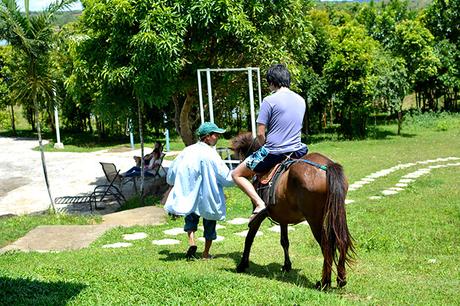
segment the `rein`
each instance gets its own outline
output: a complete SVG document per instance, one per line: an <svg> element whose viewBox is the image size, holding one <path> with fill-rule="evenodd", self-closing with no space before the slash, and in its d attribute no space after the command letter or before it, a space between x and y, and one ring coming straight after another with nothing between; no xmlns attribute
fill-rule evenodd
<svg viewBox="0 0 460 306"><path fill-rule="evenodd" d="M321 165L312 161L304 159L295 159L297 160L292 160L292 162L304 162L315 167L325 171L327 171L327 166L325 165Z"/></svg>

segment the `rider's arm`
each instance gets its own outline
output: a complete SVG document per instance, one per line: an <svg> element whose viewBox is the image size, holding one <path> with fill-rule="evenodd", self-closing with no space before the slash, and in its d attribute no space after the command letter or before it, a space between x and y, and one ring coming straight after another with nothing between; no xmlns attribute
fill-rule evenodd
<svg viewBox="0 0 460 306"><path fill-rule="evenodd" d="M258 140L260 145L264 145L265 143L266 137L265 139L266 126L264 124L258 123L257 124L257 138Z"/></svg>

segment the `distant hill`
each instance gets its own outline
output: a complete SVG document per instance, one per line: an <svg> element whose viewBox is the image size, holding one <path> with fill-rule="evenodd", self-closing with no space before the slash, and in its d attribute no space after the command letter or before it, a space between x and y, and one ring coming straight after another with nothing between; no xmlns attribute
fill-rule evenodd
<svg viewBox="0 0 460 306"><path fill-rule="evenodd" d="M56 14L56 18L54 22L58 27L61 27L67 23L76 21L81 14L83 12L79 10L77 11L63 11ZM34 11L33 11L29 13L32 15L37 14L39 13Z"/></svg>
<svg viewBox="0 0 460 306"><path fill-rule="evenodd" d="M56 17L55 24L60 27L70 22L72 22L76 21L81 14L83 12L79 11L65 11L57 14Z"/></svg>

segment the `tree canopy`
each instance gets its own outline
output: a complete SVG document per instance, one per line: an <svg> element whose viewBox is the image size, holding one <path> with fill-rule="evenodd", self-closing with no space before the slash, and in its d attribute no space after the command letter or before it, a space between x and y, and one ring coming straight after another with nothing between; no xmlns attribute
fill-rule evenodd
<svg viewBox="0 0 460 306"><path fill-rule="evenodd" d="M42 87L36 100L47 106L38 110L47 115L53 87L59 98L65 126L80 130L94 129L100 135L123 132L129 118L133 120L141 135L144 126L149 134L165 128L174 129L187 145L194 142L194 131L199 123L196 70L201 68L260 67L263 76L268 67L276 62L286 64L292 75L292 87L307 99L308 103L304 133L315 133L333 125L344 138L366 137L369 117L379 112L402 119L402 100L406 94L415 93L418 108L422 110L458 110L460 55L458 48L459 30L458 19L459 1L435 0L428 6L414 10L411 2L396 0L338 5L332 4L317 5L315 1L295 0L266 1L188 0L167 1L163 0L82 0L83 10L76 22L60 27L48 27L47 32L37 33L52 40L33 46L39 54L50 54L35 63L57 82ZM242 74L215 73L212 77L214 107L217 123L229 127L233 134L249 127L247 76ZM19 69L13 82L24 82L28 79L19 75L27 72L25 62L14 60L9 66L22 65L23 69ZM0 30L6 38L8 19L2 18ZM19 103L26 105L31 102L26 89ZM14 35L8 38L12 46L21 41ZM12 17L22 20L28 16L19 12ZM16 88L27 88L31 86L17 83ZM269 90L263 81L263 94ZM52 42L54 52L47 51ZM15 1L1 0L6 3Z"/></svg>

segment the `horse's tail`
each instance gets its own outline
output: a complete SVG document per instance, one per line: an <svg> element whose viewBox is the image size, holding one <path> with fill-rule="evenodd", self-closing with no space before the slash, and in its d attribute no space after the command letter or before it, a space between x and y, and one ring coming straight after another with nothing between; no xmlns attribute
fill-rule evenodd
<svg viewBox="0 0 460 306"><path fill-rule="evenodd" d="M345 201L347 185L346 179L341 165L336 163L330 162L327 166L327 196L326 205L324 209L324 215L321 239L321 245L326 263L331 268L333 260L337 265L337 250L340 255L341 260L345 260L345 263L350 264L352 260L352 255L354 251L353 239L350 233L347 225L345 205Z"/></svg>

